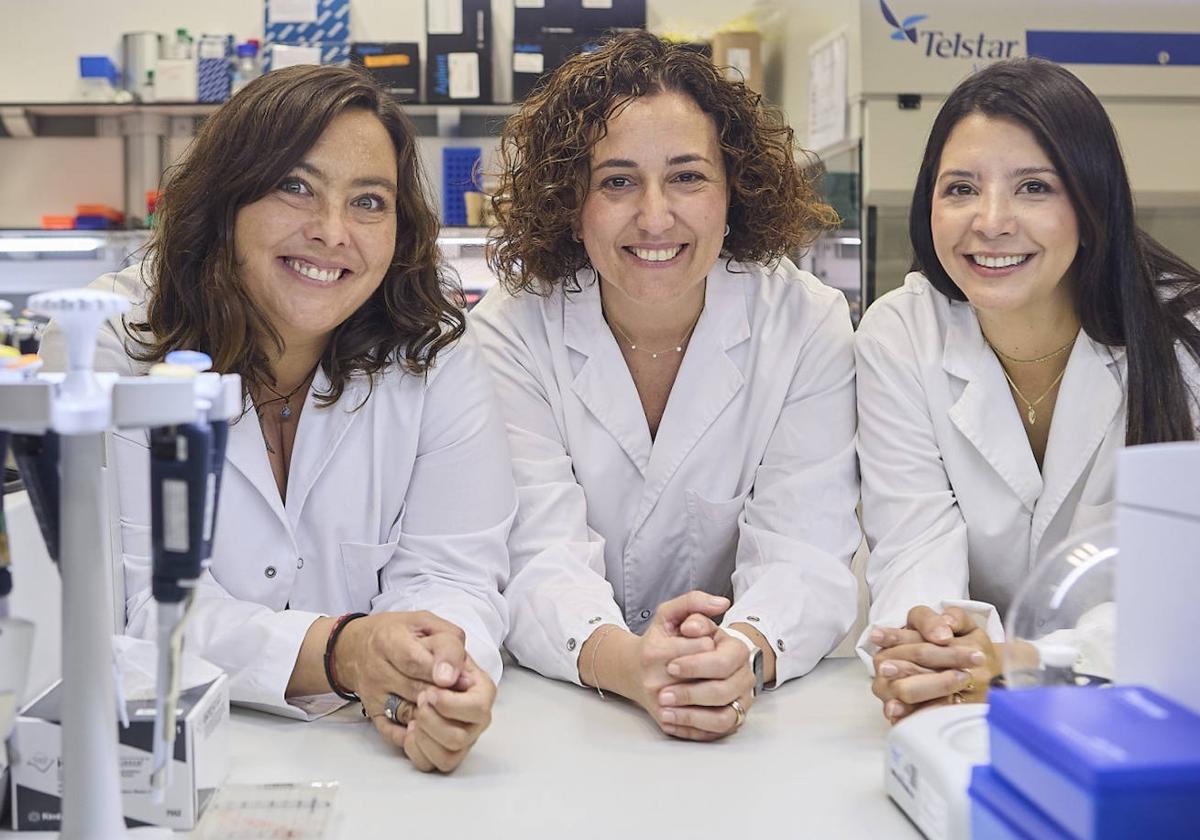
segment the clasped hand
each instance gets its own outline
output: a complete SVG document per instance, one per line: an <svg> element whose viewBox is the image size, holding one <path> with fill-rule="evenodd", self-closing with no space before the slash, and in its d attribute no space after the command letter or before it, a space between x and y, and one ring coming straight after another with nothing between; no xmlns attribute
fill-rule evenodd
<svg viewBox="0 0 1200 840"><path fill-rule="evenodd" d="M731 705L736 699L747 712L753 704L754 676L749 666L746 646L720 629L712 619L729 609L729 599L694 591L661 604L653 621L640 638L638 665L641 692L635 699L653 718L663 732L674 737L702 741L716 740L732 733L738 727L738 714Z"/></svg>
<svg viewBox="0 0 1200 840"><path fill-rule="evenodd" d="M456 768L491 721L491 711L496 691L494 683L465 651L465 635L460 628L427 612L379 613L348 623L337 643L336 657L345 686L359 695L364 710L383 738L404 751L416 769L448 772ZM404 698L394 723L384 714L389 693Z"/></svg>
<svg viewBox="0 0 1200 840"><path fill-rule="evenodd" d="M986 633L960 608L952 607L941 614L923 605L909 611L905 628L873 628L869 639L880 648L873 658L875 669L872 691L883 703L883 713L893 724L919 709L955 702L980 702L985 699L990 680L999 670L998 653Z"/></svg>

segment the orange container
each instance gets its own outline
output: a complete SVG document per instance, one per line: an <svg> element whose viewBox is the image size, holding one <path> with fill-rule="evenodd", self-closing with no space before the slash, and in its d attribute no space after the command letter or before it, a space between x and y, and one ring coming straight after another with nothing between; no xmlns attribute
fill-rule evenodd
<svg viewBox="0 0 1200 840"><path fill-rule="evenodd" d="M74 229L75 220L74 216L66 215L45 215L41 217L41 228L49 230L67 230Z"/></svg>
<svg viewBox="0 0 1200 840"><path fill-rule="evenodd" d="M78 204L76 207L76 215L83 216L97 216L104 217L118 224L123 223L124 219L124 214L120 211L107 205L101 204Z"/></svg>

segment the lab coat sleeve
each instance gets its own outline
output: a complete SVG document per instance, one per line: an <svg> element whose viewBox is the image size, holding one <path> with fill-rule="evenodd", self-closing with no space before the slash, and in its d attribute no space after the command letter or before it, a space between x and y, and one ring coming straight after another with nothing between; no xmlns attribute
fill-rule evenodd
<svg viewBox="0 0 1200 840"><path fill-rule="evenodd" d="M381 571L381 593L372 602L372 612L426 610L464 630L467 650L478 665L498 683L503 668L499 651L508 628L508 611L501 593L509 577L507 538L517 506L503 424L473 335L469 332L452 350L443 351L428 379L416 459L408 488L395 553Z"/></svg>
<svg viewBox="0 0 1200 840"><path fill-rule="evenodd" d="M513 573L505 593L513 621L506 645L519 663L549 677L580 684L577 656L591 633L607 623L628 629L605 575L604 540L588 526L585 496L574 476L572 463L551 403L552 371L542 367L520 328L489 307L472 313L506 424L518 497L518 511L509 543Z"/></svg>
<svg viewBox="0 0 1200 840"><path fill-rule="evenodd" d="M185 627L185 642L189 650L228 672L232 702L291 718L310 719L337 709L343 702L333 694L287 700L284 695L306 631L321 614L289 610L279 612L260 604L234 599L206 570L199 582L195 601ZM128 430L111 436L126 597L126 634L154 641L156 632L156 610L151 591L149 456L146 435L139 430ZM134 366L125 350L125 338L116 319L101 328L93 369L128 375L135 374ZM64 370L66 365L65 343L61 332L53 323L47 330L40 352L49 370Z"/></svg>
<svg viewBox="0 0 1200 840"><path fill-rule="evenodd" d="M872 626L904 627L909 609L923 604L941 612L951 606L961 607L997 642L1004 638L997 610L989 604L970 600L967 529L940 455L922 383L911 354L889 348L875 333L882 319L865 319L855 338L858 414L858 451L861 471L863 524L870 552L865 575L872 599L867 624L856 648L861 658L873 672L871 658L878 649L868 641ZM884 327L902 334L902 326Z"/></svg>
<svg viewBox="0 0 1200 840"><path fill-rule="evenodd" d="M753 489L741 520L733 581L734 604L722 622L726 627L740 621L757 628L770 643L776 654L776 685L810 671L845 635L857 615L857 584L849 565L861 538L855 508L859 497L855 449L855 388L851 325L845 299L839 296L828 308L803 347L785 401L755 477Z"/></svg>

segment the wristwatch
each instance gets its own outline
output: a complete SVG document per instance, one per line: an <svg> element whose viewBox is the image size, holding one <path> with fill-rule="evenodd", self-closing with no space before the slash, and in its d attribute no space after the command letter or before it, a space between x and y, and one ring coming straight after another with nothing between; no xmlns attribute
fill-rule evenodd
<svg viewBox="0 0 1200 840"><path fill-rule="evenodd" d="M742 642L748 649L749 664L755 680L752 692L752 697L757 697L764 685L763 660L763 654L761 649L745 634L738 630L727 627L723 628L726 634Z"/></svg>

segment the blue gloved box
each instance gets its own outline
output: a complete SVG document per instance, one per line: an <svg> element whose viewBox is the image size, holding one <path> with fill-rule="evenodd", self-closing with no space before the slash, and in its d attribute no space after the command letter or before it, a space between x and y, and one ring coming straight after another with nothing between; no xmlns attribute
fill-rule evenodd
<svg viewBox="0 0 1200 840"><path fill-rule="evenodd" d="M983 765L972 768L971 781L968 790L971 802L971 840L1070 840L1070 836L1047 815L1040 811L1000 777L991 767Z"/></svg>
<svg viewBox="0 0 1200 840"><path fill-rule="evenodd" d="M991 692L988 716L992 770L1037 809L1058 823L1070 837L1103 839L1136 837L1200 837L1200 716L1149 689L1133 686L1094 688L1055 686L1035 689Z"/></svg>

